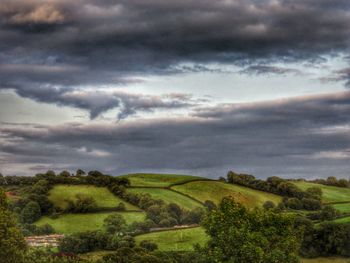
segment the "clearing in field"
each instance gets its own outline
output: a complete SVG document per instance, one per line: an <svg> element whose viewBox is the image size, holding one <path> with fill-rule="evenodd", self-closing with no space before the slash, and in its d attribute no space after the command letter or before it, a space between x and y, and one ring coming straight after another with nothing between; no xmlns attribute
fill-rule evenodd
<svg viewBox="0 0 350 263"><path fill-rule="evenodd" d="M349 213L350 211L350 202L348 203L337 204L331 205L335 208L340 211L345 213Z"/></svg>
<svg viewBox="0 0 350 263"><path fill-rule="evenodd" d="M190 181L204 179L204 178L194 176L186 175L164 174L149 174L140 173L136 174L132 174L126 175L121 176L130 180L131 186L140 186L151 187L149 186L158 187L167 187L173 184L182 183Z"/></svg>
<svg viewBox="0 0 350 263"><path fill-rule="evenodd" d="M204 229L200 227L195 228L186 229L178 230L173 230L156 232L140 235L135 237L137 243L139 243L143 240L148 240L157 244L160 251L193 251L193 245L197 244L204 245L209 239Z"/></svg>
<svg viewBox="0 0 350 263"><path fill-rule="evenodd" d="M103 228L103 222L105 218L112 214L118 213L122 215L125 219L128 224L135 222L141 222L145 220L145 213L141 212L107 212L105 213L98 213L76 214L64 214L55 219L45 216L40 219L35 223L37 226L41 226L45 224L50 224L54 228L55 232L62 234L69 234L81 232L98 230Z"/></svg>
<svg viewBox="0 0 350 263"><path fill-rule="evenodd" d="M320 184L313 183L301 181L297 181L299 182L292 182L302 190L306 190L307 188L314 187L318 187L322 189L323 195L323 201L326 202L342 202L349 201L350 203L350 188L346 188L333 186L329 186Z"/></svg>
<svg viewBox="0 0 350 263"><path fill-rule="evenodd" d="M156 199L160 199L164 201L166 203L173 203L177 204L181 207L188 210L191 210L198 207L204 207L201 203L183 195L172 191L171 190L156 188L130 188L129 187L128 192L140 194L146 194L144 193L150 194L152 198Z"/></svg>
<svg viewBox="0 0 350 263"><path fill-rule="evenodd" d="M268 200L272 201L277 205L282 199L280 196L260 191L237 185L214 181L198 181L194 182L190 182L182 185L175 186L171 188L185 194L190 196L204 203L207 199L219 204L223 197L230 196L234 197L236 201L245 205L248 207L254 207L261 206Z"/></svg>
<svg viewBox="0 0 350 263"><path fill-rule="evenodd" d="M92 197L96 202L97 206L101 208L113 208L117 207L120 202L124 203L127 210L138 210L140 209L124 201L116 196L112 193L105 187L99 187L88 185L57 185L49 191L49 200L54 203L54 205L63 209L67 207L68 203L65 200L69 199L74 201L76 194L82 194L86 196Z"/></svg>

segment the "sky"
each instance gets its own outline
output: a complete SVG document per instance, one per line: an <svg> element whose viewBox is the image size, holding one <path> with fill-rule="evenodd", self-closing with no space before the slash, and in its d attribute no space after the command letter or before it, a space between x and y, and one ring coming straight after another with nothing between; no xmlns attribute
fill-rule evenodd
<svg viewBox="0 0 350 263"><path fill-rule="evenodd" d="M114 175L141 172L191 174L215 178L226 175L229 170L252 174L259 178L274 176L311 179L331 176L350 178L350 1L344 0L146 0L0 0L0 173L8 175L32 175L49 170L95 170Z"/></svg>

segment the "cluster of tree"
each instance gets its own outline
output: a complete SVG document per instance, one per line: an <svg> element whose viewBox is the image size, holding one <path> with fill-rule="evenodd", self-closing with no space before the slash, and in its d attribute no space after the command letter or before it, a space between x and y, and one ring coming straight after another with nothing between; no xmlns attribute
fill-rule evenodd
<svg viewBox="0 0 350 263"><path fill-rule="evenodd" d="M289 263L299 262L298 253L302 236L302 229L296 227L293 216L271 210L265 210L261 209L249 210L242 205L236 202L231 198L224 198L217 209L210 212L202 223L210 237L208 244L199 251L206 254L208 262L224 262L239 263L243 262L260 263L280 262Z"/></svg>
<svg viewBox="0 0 350 263"><path fill-rule="evenodd" d="M174 203L166 204L163 200L159 199L154 199L148 194L144 194L124 193L120 197L134 205L137 206L146 211L148 221L141 223L134 224L139 226L139 230L147 231L147 227L148 228L155 226L168 227L181 224L199 224L201 221L205 213L205 210L200 208L196 208L190 211L182 209L180 206ZM208 206L216 206L208 201Z"/></svg>
<svg viewBox="0 0 350 263"><path fill-rule="evenodd" d="M33 185L40 180L46 180L50 185L59 184L88 184L93 185L100 186L121 185L126 186L130 185L128 179L124 178L115 177L108 175L106 175L98 171L91 171L86 174L83 170L78 169L75 174L72 174L67 171L62 171L61 173L57 174L53 171L50 170L45 173L39 173L32 177L28 176L4 176L0 174L0 186L17 185Z"/></svg>
<svg viewBox="0 0 350 263"><path fill-rule="evenodd" d="M314 225L310 219L304 218L299 218L297 221L298 224L304 228L304 235L303 240L300 251L300 254L305 257L318 257L337 256L350 257L350 224L339 224L327 221L317 225Z"/></svg>
<svg viewBox="0 0 350 263"><path fill-rule="evenodd" d="M51 186L46 180L38 180L36 183L29 187L24 188L21 194L21 198L16 201L11 203L10 207L13 212L17 215L21 223L26 224L30 224L34 222L38 219L45 214L50 214L53 210L53 204L49 200L46 193L50 190Z"/></svg>
<svg viewBox="0 0 350 263"><path fill-rule="evenodd" d="M67 202L67 206L64 210L64 212L73 213L86 213L93 212L97 211L98 208L96 202L92 197L81 194L76 194L74 199L66 199L65 201Z"/></svg>
<svg viewBox="0 0 350 263"><path fill-rule="evenodd" d="M19 224L19 226L21 229L22 233L24 236L39 235L47 235L55 233L54 229L53 228L50 224L45 224L41 226L37 226L33 224Z"/></svg>
<svg viewBox="0 0 350 263"><path fill-rule="evenodd" d="M314 212L307 214L307 218L311 219L312 220L322 221L333 220L341 216L341 212L333 207L328 205L324 206L323 206L321 210L316 212Z"/></svg>
<svg viewBox="0 0 350 263"><path fill-rule="evenodd" d="M0 187L0 258L2 263L11 263L16 262L21 263L24 258L23 254L27 248L26 243L19 228L17 226L16 218L9 209L7 199L4 191Z"/></svg>
<svg viewBox="0 0 350 263"><path fill-rule="evenodd" d="M327 180L323 179L317 179L312 181L312 182L320 184L333 186L342 187L350 187L350 179L349 181L345 179L337 179L336 177L332 176L331 176L326 179Z"/></svg>
<svg viewBox="0 0 350 263"><path fill-rule="evenodd" d="M256 179L253 175L243 174L238 174L231 171L227 173L227 182L230 183L242 185L251 188L284 196L281 208L301 209L310 210L316 210L320 209L322 205L321 201L322 195L322 190L317 187L312 187L304 191L301 190L292 183L284 179L275 176L267 178L266 182L265 180Z"/></svg>

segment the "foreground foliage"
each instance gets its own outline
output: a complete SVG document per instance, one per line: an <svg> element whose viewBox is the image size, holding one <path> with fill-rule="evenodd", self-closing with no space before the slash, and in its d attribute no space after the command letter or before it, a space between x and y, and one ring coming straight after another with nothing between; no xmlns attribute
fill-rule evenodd
<svg viewBox="0 0 350 263"><path fill-rule="evenodd" d="M242 262L259 263L268 263L279 262L290 263L299 262L298 254L301 238L301 234L299 230L294 227L294 220L291 216L260 209L248 210L242 205L229 198L224 198L220 204L217 210L213 210L204 221L203 225L210 237L210 241L204 251L207 251L208 255L212 262L225 262L238 263Z"/></svg>

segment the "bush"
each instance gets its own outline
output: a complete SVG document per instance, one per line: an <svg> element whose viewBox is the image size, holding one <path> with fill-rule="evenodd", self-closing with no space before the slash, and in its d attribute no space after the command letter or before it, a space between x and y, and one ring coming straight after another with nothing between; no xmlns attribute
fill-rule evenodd
<svg viewBox="0 0 350 263"><path fill-rule="evenodd" d="M153 251L157 249L158 249L158 248L157 244L152 242L148 240L144 240L140 242L140 247L141 247L149 251Z"/></svg>

